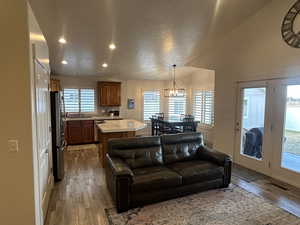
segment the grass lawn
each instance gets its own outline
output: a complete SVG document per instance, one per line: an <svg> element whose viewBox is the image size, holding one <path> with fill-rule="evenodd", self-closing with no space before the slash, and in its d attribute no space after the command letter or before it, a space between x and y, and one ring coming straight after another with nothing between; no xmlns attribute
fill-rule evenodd
<svg viewBox="0 0 300 225"><path fill-rule="evenodd" d="M295 154L300 155L300 132L290 131L291 130L286 130L285 133L285 137L286 139L284 145L284 152L287 152Z"/></svg>

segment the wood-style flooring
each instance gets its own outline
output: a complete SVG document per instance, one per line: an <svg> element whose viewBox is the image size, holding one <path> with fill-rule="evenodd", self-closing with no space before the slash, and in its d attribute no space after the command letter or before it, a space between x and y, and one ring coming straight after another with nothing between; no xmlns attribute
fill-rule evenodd
<svg viewBox="0 0 300 225"><path fill-rule="evenodd" d="M46 221L46 225L108 225L106 218L104 209L114 207L106 187L104 171L99 164L97 151L93 150L81 150L79 151L69 151L65 152L65 166L66 172L64 180L56 184L50 200L50 204ZM232 182L248 191L260 196L295 215L300 216L300 190L296 188L239 166L234 165L233 171Z"/></svg>

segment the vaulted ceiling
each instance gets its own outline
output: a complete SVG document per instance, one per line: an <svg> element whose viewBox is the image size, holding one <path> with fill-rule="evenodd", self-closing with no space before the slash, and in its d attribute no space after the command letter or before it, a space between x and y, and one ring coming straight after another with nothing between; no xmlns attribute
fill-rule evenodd
<svg viewBox="0 0 300 225"><path fill-rule="evenodd" d="M50 63L53 75L71 75L82 76L95 75L101 77L114 77L124 79L164 79L169 78L167 72L170 65L176 63L182 73L188 73L194 69L186 66L191 59L195 58L206 45L221 38L272 0L29 0L48 43L50 51ZM66 45L61 44L57 41L63 36L67 41ZM112 52L108 47L113 42L118 47ZM107 68L101 67L104 62L108 64ZM66 60L69 64L63 65L62 60Z"/></svg>

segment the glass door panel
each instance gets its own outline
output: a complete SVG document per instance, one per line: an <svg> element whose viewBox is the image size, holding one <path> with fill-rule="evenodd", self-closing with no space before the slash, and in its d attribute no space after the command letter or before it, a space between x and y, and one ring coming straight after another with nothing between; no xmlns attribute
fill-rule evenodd
<svg viewBox="0 0 300 225"><path fill-rule="evenodd" d="M265 119L266 97L266 87L259 87L257 88L244 88L242 95L243 96L242 103L242 109L241 130L240 153L245 156L250 157L257 160L262 160L263 154L263 145L264 135Z"/></svg>
<svg viewBox="0 0 300 225"><path fill-rule="evenodd" d="M285 120L283 132L282 144L281 167L296 172L300 173L300 85L288 85L286 91Z"/></svg>

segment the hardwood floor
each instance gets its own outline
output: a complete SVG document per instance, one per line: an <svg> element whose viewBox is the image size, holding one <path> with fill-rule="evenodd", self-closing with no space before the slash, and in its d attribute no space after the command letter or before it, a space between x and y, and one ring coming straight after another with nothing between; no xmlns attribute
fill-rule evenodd
<svg viewBox="0 0 300 225"><path fill-rule="evenodd" d="M100 168L98 153L94 150L83 150L79 151L65 151L65 167L66 171L64 180L56 184L55 188L52 195L47 217L46 221L46 225L107 225L104 209L113 207L113 205L109 194L106 188L105 179L102 168Z"/></svg>
<svg viewBox="0 0 300 225"><path fill-rule="evenodd" d="M232 183L237 185L246 190L262 197L271 202L275 204L279 207L299 217L300 217L300 189L279 181L258 173L254 171L247 169L237 165L234 165L233 169L232 178Z"/></svg>
<svg viewBox="0 0 300 225"><path fill-rule="evenodd" d="M106 187L103 170L99 164L99 158L96 150L82 150L80 151L71 151L65 152L65 159L66 173L63 181L56 184L52 195L46 221L46 225L108 225L106 218L104 209L114 207ZM232 182L248 191L260 196L293 214L300 217L300 190L296 188L239 166L234 165L233 171Z"/></svg>

